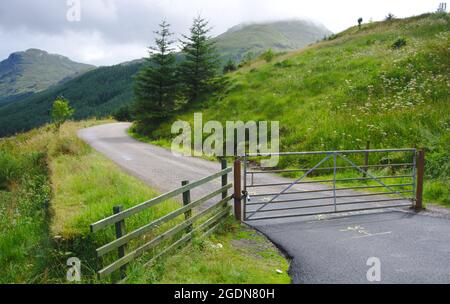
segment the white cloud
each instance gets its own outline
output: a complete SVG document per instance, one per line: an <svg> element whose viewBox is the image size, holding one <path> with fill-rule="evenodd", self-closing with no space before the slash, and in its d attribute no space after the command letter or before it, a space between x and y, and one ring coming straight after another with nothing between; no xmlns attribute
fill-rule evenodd
<svg viewBox="0 0 450 304"><path fill-rule="evenodd" d="M390 11L399 17L405 17L435 10L441 0L324 0L320 1L302 0L230 0L226 1L196 0L81 0L82 9L81 22L70 23L65 19L68 7L65 0L1 0L0 5L0 58L6 58L11 52L33 48L40 48L53 53L59 53L75 60L99 65L112 64L134 59L147 55L146 49L152 42L154 31L161 19L165 18L173 25L172 30L178 34L186 32L194 16L200 14L210 20L214 35L219 34L238 23L300 17L316 20L322 23L334 32L339 32L355 24L358 18L382 20Z"/></svg>

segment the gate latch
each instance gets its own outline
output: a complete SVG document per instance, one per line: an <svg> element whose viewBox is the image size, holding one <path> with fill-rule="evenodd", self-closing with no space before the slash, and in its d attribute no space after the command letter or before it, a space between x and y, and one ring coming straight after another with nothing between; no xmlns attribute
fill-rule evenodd
<svg viewBox="0 0 450 304"><path fill-rule="evenodd" d="M249 202L251 201L251 198L248 192L246 191L242 191L242 193L248 203Z"/></svg>

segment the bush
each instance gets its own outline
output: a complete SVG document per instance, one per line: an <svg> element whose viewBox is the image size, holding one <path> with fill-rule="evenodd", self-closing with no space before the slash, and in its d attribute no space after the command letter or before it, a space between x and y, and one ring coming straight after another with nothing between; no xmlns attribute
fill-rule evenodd
<svg viewBox="0 0 450 304"><path fill-rule="evenodd" d="M74 109L70 108L69 101L63 97L58 97L54 102L52 110L52 120L55 126L56 130L59 130L62 124L68 120L74 113Z"/></svg>
<svg viewBox="0 0 450 304"><path fill-rule="evenodd" d="M268 50L261 55L261 56L265 61L269 63L270 62L274 59L276 55L272 49L270 49Z"/></svg>
<svg viewBox="0 0 450 304"><path fill-rule="evenodd" d="M293 60L285 60L281 62L277 62L275 65L276 67L281 68L288 68L293 66L294 65L292 61Z"/></svg>
<svg viewBox="0 0 450 304"><path fill-rule="evenodd" d="M8 184L17 178L20 166L19 163L16 158L14 158L11 154L4 152L0 151L0 190L6 190L8 186Z"/></svg>
<svg viewBox="0 0 450 304"><path fill-rule="evenodd" d="M406 39L402 38L400 38L392 45L392 49L399 49L407 45L407 43Z"/></svg>

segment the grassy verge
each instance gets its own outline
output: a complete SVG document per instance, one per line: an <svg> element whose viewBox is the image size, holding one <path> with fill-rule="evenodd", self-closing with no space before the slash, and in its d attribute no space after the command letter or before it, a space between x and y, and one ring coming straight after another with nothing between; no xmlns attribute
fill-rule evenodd
<svg viewBox="0 0 450 304"><path fill-rule="evenodd" d="M152 268L133 267L128 282L139 283L146 283L151 282L159 284L280 284L289 284L291 280L288 274L289 264L276 248L263 236L255 231L236 222L230 218L219 229L213 236L207 239L195 239L191 245L178 252L166 258Z"/></svg>
<svg viewBox="0 0 450 304"><path fill-rule="evenodd" d="M111 280L98 281L94 273L116 257L110 255L100 262L95 256L95 249L115 238L113 228L94 234L89 233L89 224L112 214L112 206L121 205L127 208L159 195L138 180L124 173L115 165L77 138L76 133L78 129L102 123L95 121L65 124L57 136L47 127L0 141L0 160L2 169L0 176L1 214L0 229L4 236L0 240L0 259L1 283L65 283L67 257L77 256L82 262L83 283L107 283ZM253 283L260 282L289 283L288 263L269 241L244 227L233 223L222 226L219 233L206 240L195 240L194 244L147 268L143 267L145 257L129 265L130 276L126 283L160 283L164 282L181 283ZM132 230L179 207L179 202L170 201L130 219L127 223L127 230ZM246 238L253 245L244 250L232 244ZM262 257L255 263L249 262L252 252L260 253ZM219 268L220 261L234 261L234 268L228 267ZM214 242L224 244L223 250L212 251ZM191 259L197 264L186 267L186 259ZM139 245L143 239L130 244L131 249ZM282 270L284 274L277 274L276 269ZM201 274L194 271L195 266Z"/></svg>
<svg viewBox="0 0 450 304"><path fill-rule="evenodd" d="M51 253L47 222L49 218L46 211L50 200L50 189L44 155L39 153L22 153L6 147L7 143L0 142L0 179L2 179L0 191L0 283L24 283L39 282L45 278L47 258Z"/></svg>

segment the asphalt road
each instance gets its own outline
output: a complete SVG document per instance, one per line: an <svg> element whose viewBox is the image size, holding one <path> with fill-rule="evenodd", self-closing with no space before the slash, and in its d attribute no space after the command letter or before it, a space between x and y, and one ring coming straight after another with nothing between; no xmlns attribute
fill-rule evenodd
<svg viewBox="0 0 450 304"><path fill-rule="evenodd" d="M253 215L248 223L268 237L292 258L291 273L294 283L369 283L366 275L371 266L366 265L369 258L378 258L381 263L381 283L450 283L450 219L411 213L407 208L386 208L392 205L401 206L411 204L406 200L383 202L392 197L380 196L360 197L361 192L347 191L338 192L340 196L356 196L339 199L337 208L342 214L281 219L258 220L258 218L303 213L329 212L334 210L333 201L317 199L324 196L323 192L302 194L301 191L328 190L329 186L321 184L303 184L292 187L289 191L301 193L289 196L289 200L301 199L303 201L282 203L263 207L259 213ZM196 158L174 156L171 152L165 149L136 141L125 133L130 124L124 123L99 126L79 131L79 136L94 148L108 157L129 173L139 178L157 190L165 192L180 186L183 180L195 181L220 170L220 164ZM274 175L263 174L255 176L254 184L290 183L291 180ZM271 196L253 197L247 210L249 215L264 205L257 205L271 200ZM220 182L216 181L192 192L193 197L200 197L220 187ZM262 188L249 189L251 196L266 193L278 193L287 187L274 186ZM306 205L314 207L294 211L284 209ZM384 209L360 212L351 211L361 208L380 208Z"/></svg>

